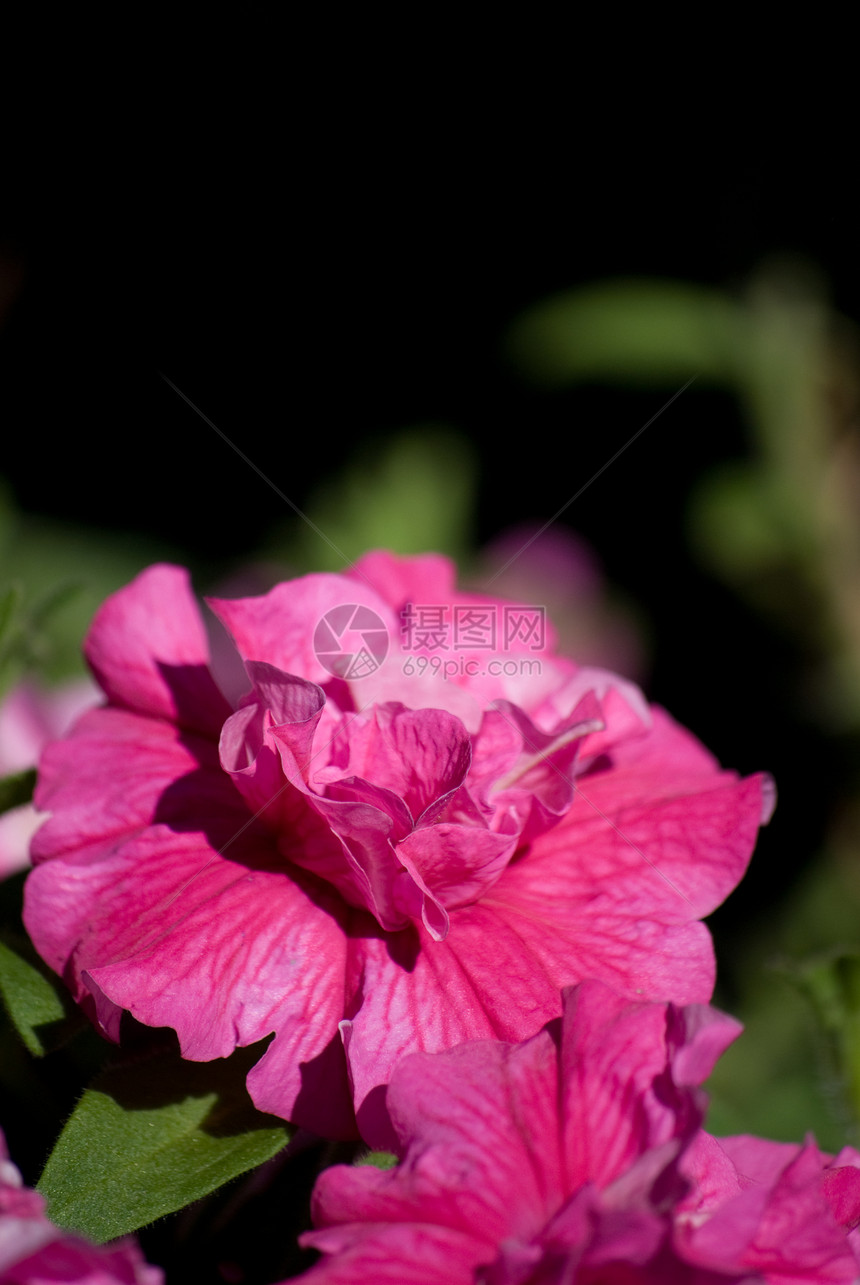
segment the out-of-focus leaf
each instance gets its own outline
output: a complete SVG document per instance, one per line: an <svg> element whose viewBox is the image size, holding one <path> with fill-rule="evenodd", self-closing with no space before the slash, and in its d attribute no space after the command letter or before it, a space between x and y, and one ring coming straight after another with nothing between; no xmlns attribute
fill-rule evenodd
<svg viewBox="0 0 860 1285"><path fill-rule="evenodd" d="M710 1101L705 1127L716 1136L749 1133L787 1142L800 1141L807 1130L813 1132L822 1148L838 1151L845 1141L846 1117L828 1061L823 1038L817 1031L807 1001L785 977L770 971L753 994L732 1005L730 1010L744 1022L744 1033L720 1058L706 1086Z"/></svg>
<svg viewBox="0 0 860 1285"><path fill-rule="evenodd" d="M791 971L795 980L810 1001L821 1028L829 1040L835 1073L845 1088L856 1123L860 1121L860 951L832 952L808 961Z"/></svg>
<svg viewBox="0 0 860 1285"><path fill-rule="evenodd" d="M0 778L0 814L12 809L23 805L31 801L36 781L36 771L34 767L5 777Z"/></svg>
<svg viewBox="0 0 860 1285"><path fill-rule="evenodd" d="M17 605L20 598L20 591L15 584L0 593L0 643L1 645L14 617Z"/></svg>
<svg viewBox="0 0 860 1285"><path fill-rule="evenodd" d="M261 1044L238 1050L230 1058L204 1063L187 1062L173 1050L128 1062L100 1074L85 1093L57 1141L38 1186L48 1202L48 1214L56 1223L102 1242L137 1229L204 1196L231 1179L269 1159L288 1142L293 1129L283 1121L256 1111L246 1093L245 1076L262 1051Z"/></svg>
<svg viewBox="0 0 860 1285"><path fill-rule="evenodd" d="M691 284L654 280L617 280L560 294L529 309L514 324L507 338L508 353L518 367L537 382L551 387L586 380L653 386L674 386L695 375L716 384L732 386L737 378L748 325L743 309L724 293Z"/></svg>
<svg viewBox="0 0 860 1285"><path fill-rule="evenodd" d="M767 916L758 920L756 931L737 941L734 951L721 962L716 1004L735 1014L744 1023L744 1032L719 1061L707 1086L712 1101L707 1127L716 1134L752 1133L785 1141L800 1141L805 1131L812 1131L825 1151L838 1151L848 1138L854 1143L860 1138L834 1036L842 1009L832 1001L841 990L828 981L823 993L825 1022L810 994L810 984L821 986L834 955L833 941L843 941L850 957L860 914L852 848L849 861L832 852L822 852L791 891L774 900ZM719 987L728 981L732 996L723 998ZM815 973L823 965L823 979Z"/></svg>
<svg viewBox="0 0 860 1285"><path fill-rule="evenodd" d="M790 555L786 529L775 517L772 504L758 470L746 464L737 464L712 471L693 492L689 510L692 539L711 567L730 577L748 577L785 561Z"/></svg>
<svg viewBox="0 0 860 1285"><path fill-rule="evenodd" d="M139 537L110 534L59 521L16 512L10 496L3 494L0 486L0 560L4 576L26 586L29 621L18 611L15 615L15 627L6 642L13 646L19 666L38 672L52 682L85 673L80 644L96 610L106 597L131 579L147 564L176 556L167 546ZM15 681L16 673L3 675L6 683Z"/></svg>
<svg viewBox="0 0 860 1285"><path fill-rule="evenodd" d="M299 533L300 553L295 559L303 566L323 570L339 570L369 549L387 548L404 555L433 549L458 559L468 549L474 501L476 469L474 455L467 441L449 429L430 427L409 431L379 445L377 454L366 454L309 499L307 514L317 530L303 524Z"/></svg>

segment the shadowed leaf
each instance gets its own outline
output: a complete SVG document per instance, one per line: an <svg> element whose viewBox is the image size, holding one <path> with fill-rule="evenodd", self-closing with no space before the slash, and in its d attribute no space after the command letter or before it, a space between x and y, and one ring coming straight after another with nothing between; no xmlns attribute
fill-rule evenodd
<svg viewBox="0 0 860 1285"><path fill-rule="evenodd" d="M60 1225L102 1242L135 1230L198 1199L273 1156L288 1142L294 1129L283 1121L255 1110L245 1088L245 1075L263 1051L261 1042L227 1058L205 1063L184 1062L176 1051L161 1052L114 1067L100 1074L83 1096L57 1141L38 1186L48 1202L48 1215Z"/></svg>

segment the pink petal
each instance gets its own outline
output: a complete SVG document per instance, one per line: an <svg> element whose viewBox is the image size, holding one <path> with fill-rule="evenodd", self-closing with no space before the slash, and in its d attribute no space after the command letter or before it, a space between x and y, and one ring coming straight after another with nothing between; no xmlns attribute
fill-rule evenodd
<svg viewBox="0 0 860 1285"><path fill-rule="evenodd" d="M433 1053L473 1039L515 1039L536 1033L545 1021L561 1012L558 989L551 986L542 970L534 968L518 937L506 931L493 914L479 904L453 912L457 925L446 940L435 942L421 929L402 933L388 941L369 939L361 943L361 1001L348 1025L346 1045L361 1134L372 1146L389 1147L392 1140L386 1114L381 1108L382 1092L398 1061L407 1053L423 1050ZM479 963L483 952L487 962Z"/></svg>
<svg viewBox="0 0 860 1285"><path fill-rule="evenodd" d="M456 595L454 566L449 559L435 553L406 557L401 557L384 550L376 550L363 555L346 573L352 580L371 585L396 614L408 602L432 605L450 603Z"/></svg>
<svg viewBox="0 0 860 1285"><path fill-rule="evenodd" d="M738 1171L722 1144L723 1140L717 1139L700 1129L696 1134L680 1160L679 1167L688 1180L689 1190L679 1203L676 1214L682 1225L696 1226L716 1208L738 1194L741 1189ZM791 1151L796 1152L797 1148L793 1146Z"/></svg>
<svg viewBox="0 0 860 1285"><path fill-rule="evenodd" d="M517 885L516 895L530 904L540 898L541 880L549 877L553 886L550 895L556 896L564 882L568 903L596 895L595 916L614 911L627 920L645 915L666 924L680 923L709 914L739 882L749 861L761 817L762 777L754 777L741 781L712 779L695 793L650 797L634 803L629 783L619 780L617 797L610 779L617 775L614 770L581 779L572 808L558 826L533 840L528 858L510 869L511 882Z"/></svg>
<svg viewBox="0 0 860 1285"><path fill-rule="evenodd" d="M637 1285L690 1285L688 1276L681 1265L665 1260L654 1262L666 1235L665 1218L642 1202L638 1208L634 1202L615 1208L600 1199L592 1187L585 1186L568 1204L552 1222L541 1237L541 1249L539 1281L551 1282L559 1279L559 1274L577 1269L577 1277L610 1283L617 1274L623 1285L626 1280ZM519 1278L501 1273L489 1278L490 1285L512 1285Z"/></svg>
<svg viewBox="0 0 860 1285"><path fill-rule="evenodd" d="M530 1237L545 1223L564 1198L564 1165L559 1149L557 1110L558 1078L557 1050L550 1034L544 1032L518 1047L493 1041L467 1044L435 1056L418 1055L402 1060L395 1069L387 1093L387 1107L404 1159L397 1169L370 1178L360 1170L338 1168L327 1172L314 1194L315 1223L428 1221L468 1233L489 1247L508 1236Z"/></svg>
<svg viewBox="0 0 860 1285"><path fill-rule="evenodd" d="M224 722L219 741L220 762L254 812L268 807L287 791L288 785L303 790L313 759L313 742L325 707L325 693L317 686L262 662L248 662L247 669L254 688L243 700L240 708ZM267 813L270 823L277 828L279 808ZM284 746L289 749L285 773L282 762Z"/></svg>
<svg viewBox="0 0 860 1285"><path fill-rule="evenodd" d="M136 1244L130 1238L105 1246L93 1245L51 1223L45 1215L43 1198L36 1192L24 1187L18 1169L9 1161L4 1138L0 1131L0 1277L5 1285L74 1285L162 1285L163 1277L160 1269L146 1265Z"/></svg>
<svg viewBox="0 0 860 1285"><path fill-rule="evenodd" d="M794 1148L795 1155L772 1181L751 1182L741 1193L720 1206L704 1224L679 1228L679 1239L685 1258L715 1268L741 1267L762 1273L769 1280L853 1281L857 1278L858 1263L843 1229L838 1226L824 1196L822 1159L813 1143L809 1142L802 1148ZM761 1159L768 1150L773 1158L775 1144L764 1144L763 1148L745 1148L746 1152L757 1151Z"/></svg>
<svg viewBox="0 0 860 1285"><path fill-rule="evenodd" d="M402 1058L393 1069L386 1094L389 1146L401 1157L397 1168L385 1172L336 1166L320 1175L311 1208L317 1230L302 1241L333 1256L306 1279L347 1280L346 1270L370 1269L380 1262L398 1263L403 1280L410 1280L426 1243L412 1233L419 1227L442 1228L465 1238L459 1250L480 1280L500 1285L598 1279L705 1285L716 1280L693 1248L691 1264L673 1254L668 1210L686 1188L675 1162L702 1118L702 1097L673 1078L677 1065L696 1075L706 1073L715 1050L737 1034L737 1025L716 1011L634 1003L597 982L587 981L564 994L564 1019L517 1046L496 1040L465 1043L435 1055L419 1054ZM715 1263L719 1279L747 1279L734 1254ZM459 1262L441 1266L430 1249L431 1280L447 1281ZM696 1234L679 1227L684 1250ZM756 1207L751 1229L758 1227L763 1206ZM357 1024L346 1031L348 1051ZM748 1243L734 1238L735 1249Z"/></svg>
<svg viewBox="0 0 860 1285"><path fill-rule="evenodd" d="M771 1186L776 1182L782 1172L799 1154L801 1149L800 1144L778 1142L752 1135L737 1135L716 1140L721 1150L730 1160L735 1168L738 1189L745 1190L752 1186L764 1185Z"/></svg>
<svg viewBox="0 0 860 1285"><path fill-rule="evenodd" d="M643 1152L675 1136L677 1098L673 1093L663 1110L653 1098L652 1083L666 1068L665 1030L666 1016L663 1006L633 1005L607 988L583 984L572 993L565 1007L562 1080L564 1084L563 1109L566 1154L573 1162L569 1179L573 1191L591 1179L600 1188L619 1178Z"/></svg>
<svg viewBox="0 0 860 1285"><path fill-rule="evenodd" d="M110 596L97 613L85 644L85 655L104 692L115 705L216 735L230 709L209 672L209 651L205 630L190 588L188 573L182 568L161 563L142 572L132 583Z"/></svg>
<svg viewBox="0 0 860 1285"><path fill-rule="evenodd" d="M606 760L597 760L581 780L582 787L599 802L610 796L619 808L640 800L680 797L726 782L737 780L737 773L720 770L719 764L700 741L658 706L651 706L652 725L649 734L615 742Z"/></svg>
<svg viewBox="0 0 860 1285"><path fill-rule="evenodd" d="M647 732L653 723L651 709L640 689L634 684L609 671L582 666L563 685L559 685L535 713L536 720L543 726L553 726L558 720L567 717L588 695L599 703L602 714L603 728L593 733L582 746L583 758L594 757L605 752L614 745Z"/></svg>
<svg viewBox="0 0 860 1285"><path fill-rule="evenodd" d="M410 710L394 701L374 707L370 718L345 721L341 736L336 736L333 746L339 774L360 777L399 796L407 804L413 821L418 822L427 808L461 785L471 762L471 740L460 720L441 710ZM333 767L320 779L334 780Z"/></svg>
<svg viewBox="0 0 860 1285"><path fill-rule="evenodd" d="M459 825L442 822L413 832L397 846L397 856L421 881L432 893L439 903L449 909L475 901L494 883L507 865L516 842L505 834L498 834L474 825Z"/></svg>
<svg viewBox="0 0 860 1285"><path fill-rule="evenodd" d="M54 862L38 868L28 885L25 917L38 947L58 971L79 978L78 993L92 992L97 1008L102 996L149 1026L171 1026L177 1031L183 1055L194 1061L218 1058L276 1031L276 1039L249 1077L249 1090L259 1107L331 1136L352 1136L354 1125L337 1025L345 1009L346 942L342 903L326 886L296 870L283 873L269 843L247 830L241 837L241 865L219 854L200 833L180 834L156 825L93 866L69 866ZM40 876L50 875L50 917L43 911ZM139 872L146 871L145 895Z"/></svg>
<svg viewBox="0 0 860 1285"><path fill-rule="evenodd" d="M195 803L210 812L213 801L207 792L208 783L223 797L225 787L210 741L183 732L169 723L116 708L101 708L85 713L65 740L52 742L43 753L35 797L37 808L52 813L33 840L33 857L38 862L61 854L89 859L154 821L181 817Z"/></svg>
<svg viewBox="0 0 860 1285"><path fill-rule="evenodd" d="M453 1285L474 1285L476 1268L486 1261L487 1248L468 1233L431 1225L416 1219L413 1223L394 1224L385 1226L362 1224L305 1233L299 1240L303 1247L318 1249L336 1256L321 1261L298 1279L310 1285L354 1285L359 1281L382 1285Z"/></svg>
<svg viewBox="0 0 860 1285"><path fill-rule="evenodd" d="M710 1077L718 1060L726 1050L743 1033L743 1026L739 1021L705 1004L689 1004L682 1008L672 1005L667 1020L667 1038L673 1081L680 1086L700 1086Z"/></svg>
<svg viewBox="0 0 860 1285"><path fill-rule="evenodd" d="M206 599L210 606L232 635L240 654L245 661L262 661L281 670L315 683L330 682L333 674L321 664L315 652L316 629L326 613L351 604L367 607L381 619L390 636L395 638L399 624L390 608L379 594L366 582L338 575L315 574L277 585L265 595L241 599Z"/></svg>
<svg viewBox="0 0 860 1285"><path fill-rule="evenodd" d="M669 1005L632 1003L624 996L590 979L565 992L562 1051L563 1113L566 1154L577 1162L568 1172L572 1189L590 1180L602 1188L618 1180L643 1155L675 1139L686 1142L701 1123L702 1101L685 1090L685 1084L699 1084L711 1071L716 1057L740 1031L737 1022L701 1005L681 1010ZM679 1067L693 1078L678 1074Z"/></svg>
<svg viewBox="0 0 860 1285"><path fill-rule="evenodd" d="M860 1223L860 1169L852 1166L826 1168L822 1178L822 1190L826 1201L835 1219L840 1226L853 1229Z"/></svg>

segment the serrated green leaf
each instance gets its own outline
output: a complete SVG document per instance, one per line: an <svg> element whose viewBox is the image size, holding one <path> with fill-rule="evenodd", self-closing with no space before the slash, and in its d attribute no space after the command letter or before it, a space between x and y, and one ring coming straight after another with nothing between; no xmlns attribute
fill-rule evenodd
<svg viewBox="0 0 860 1285"><path fill-rule="evenodd" d="M61 1226L75 1230L100 1243L135 1230L198 1199L276 1154L290 1139L293 1129L285 1122L255 1110L245 1088L245 1076L262 1052L262 1042L234 1053L230 1058L204 1063L184 1062L175 1051L163 1052L104 1071L86 1091L61 1134L38 1185L47 1200L49 1216Z"/></svg>
<svg viewBox="0 0 860 1285"><path fill-rule="evenodd" d="M0 814L12 809L23 805L31 801L36 782L36 771L34 767L5 777L0 778Z"/></svg>

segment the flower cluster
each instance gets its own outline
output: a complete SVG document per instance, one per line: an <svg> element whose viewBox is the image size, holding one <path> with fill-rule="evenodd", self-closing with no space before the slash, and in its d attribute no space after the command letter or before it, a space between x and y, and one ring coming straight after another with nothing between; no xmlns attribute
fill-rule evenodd
<svg viewBox="0 0 860 1285"><path fill-rule="evenodd" d="M124 1010L148 1026L174 1028L185 1058L205 1062L274 1035L246 1082L255 1105L329 1138L358 1138L401 1157L392 1172L334 1167L320 1178L308 1244L327 1255L309 1276L321 1280L538 1282L851 1280L858 1274L851 1228L860 1217L860 1157L820 1158L812 1143L792 1150L751 1139L716 1140L703 1133L701 1083L737 1025L706 1007L715 984L711 938L701 921L739 883L774 795L766 775L740 780L625 679L560 657L539 608L458 592L446 559L372 553L343 575L310 575L251 598L209 601L232 643L233 665L212 662L207 627L180 567L153 566L103 605L89 633L85 654L106 698L43 754L36 805L51 814L34 839L24 918L35 945L105 1034L116 1039Z"/></svg>
<svg viewBox="0 0 860 1285"><path fill-rule="evenodd" d="M744 1137L718 1140L701 1130L704 1099L699 1087L723 1049L740 1033L737 1023L704 1005L636 1004L597 982L586 982L566 992L563 1018L520 1045L477 1041L441 1055L412 1055L395 1069L388 1088L388 1105L398 1140L399 1166L385 1173L377 1168L337 1166L322 1173L313 1198L316 1229L303 1240L327 1256L304 1276L309 1285L339 1285L362 1280L457 1285L522 1285L527 1282L642 1282L651 1285L703 1285L724 1282L854 1281L860 1272L860 1238L851 1230L860 1219L860 1154L848 1148L833 1160L821 1157L811 1141L801 1148Z"/></svg>

